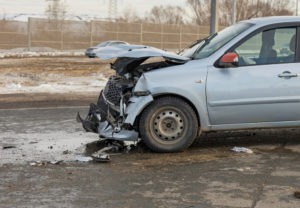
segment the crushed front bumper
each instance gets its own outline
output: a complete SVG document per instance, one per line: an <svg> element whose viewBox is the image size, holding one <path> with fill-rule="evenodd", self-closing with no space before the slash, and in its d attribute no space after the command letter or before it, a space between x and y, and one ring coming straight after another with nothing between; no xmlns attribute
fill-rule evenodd
<svg viewBox="0 0 300 208"><path fill-rule="evenodd" d="M109 108L107 104L105 103L104 98L101 91L97 104L90 104L90 108L87 116L83 119L78 112L76 120L81 123L83 127L87 132L91 132L98 133L100 137L101 138L110 140L125 141L138 141L138 132L132 129L128 129L122 128L122 126L115 125L111 125L108 121L111 116L109 112Z"/></svg>
<svg viewBox="0 0 300 208"><path fill-rule="evenodd" d="M113 140L122 141L138 141L138 134L139 133L134 130L129 130L123 129L117 130L112 128L112 127L107 121L101 122L100 123L100 119L96 122L89 119L82 119L79 113L77 115L77 121L81 123L83 127L87 132L91 132L98 133L100 137L101 138Z"/></svg>

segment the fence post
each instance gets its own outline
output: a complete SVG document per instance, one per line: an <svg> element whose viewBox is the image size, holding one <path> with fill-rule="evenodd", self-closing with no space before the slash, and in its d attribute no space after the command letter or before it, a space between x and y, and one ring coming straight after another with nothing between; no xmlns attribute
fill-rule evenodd
<svg viewBox="0 0 300 208"><path fill-rule="evenodd" d="M93 44L93 29L94 23L93 25L93 20L91 20L90 23L90 48Z"/></svg>
<svg viewBox="0 0 300 208"><path fill-rule="evenodd" d="M141 23L141 25L140 29L141 27L140 32L140 44L143 45L143 23Z"/></svg>
<svg viewBox="0 0 300 208"><path fill-rule="evenodd" d="M61 24L61 50L63 50L64 49L63 44L64 40L63 42L64 36L63 37L64 24L64 20L60 20L61 22L60 26Z"/></svg>
<svg viewBox="0 0 300 208"><path fill-rule="evenodd" d="M181 51L182 45L182 25L180 25L180 34L179 47L179 51Z"/></svg>
<svg viewBox="0 0 300 208"><path fill-rule="evenodd" d="M160 43L161 47L159 48L163 49L163 37L164 39L163 34L163 24L161 24L161 45Z"/></svg>
<svg viewBox="0 0 300 208"><path fill-rule="evenodd" d="M116 26L116 39L119 40L119 22L115 22Z"/></svg>
<svg viewBox="0 0 300 208"><path fill-rule="evenodd" d="M28 41L28 51L32 50L31 49L31 19L32 18L28 17L27 29Z"/></svg>

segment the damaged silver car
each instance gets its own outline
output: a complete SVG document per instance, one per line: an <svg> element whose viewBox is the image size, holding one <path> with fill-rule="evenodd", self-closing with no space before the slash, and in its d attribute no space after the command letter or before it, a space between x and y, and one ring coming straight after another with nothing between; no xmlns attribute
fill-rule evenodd
<svg viewBox="0 0 300 208"><path fill-rule="evenodd" d="M151 150L159 152L172 152L181 151L190 146L196 138L202 131L233 130L256 128L293 127L300 127L300 81L298 76L300 72L299 37L300 17L268 17L243 21L227 28L195 44L188 50L184 51L178 55L151 47L139 45L128 45L113 47L108 47L98 51L97 56L104 60L115 59L110 68L116 71L116 75L110 77L96 104L91 104L89 112L85 120L78 114L77 118L82 124L85 130L98 133L103 139L123 141L136 141L140 138ZM148 62L150 58L154 58L155 62Z"/></svg>

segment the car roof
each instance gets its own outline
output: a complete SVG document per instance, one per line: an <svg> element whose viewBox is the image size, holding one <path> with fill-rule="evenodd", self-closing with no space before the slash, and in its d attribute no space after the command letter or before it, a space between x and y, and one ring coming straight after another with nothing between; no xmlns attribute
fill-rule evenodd
<svg viewBox="0 0 300 208"><path fill-rule="evenodd" d="M117 40L110 40L105 42L119 42L126 43L128 42Z"/></svg>
<svg viewBox="0 0 300 208"><path fill-rule="evenodd" d="M243 22L247 22L258 25L266 25L280 23L298 22L300 23L300 17L298 16L269 16L271 17L266 17L254 18L247 20L241 21Z"/></svg>

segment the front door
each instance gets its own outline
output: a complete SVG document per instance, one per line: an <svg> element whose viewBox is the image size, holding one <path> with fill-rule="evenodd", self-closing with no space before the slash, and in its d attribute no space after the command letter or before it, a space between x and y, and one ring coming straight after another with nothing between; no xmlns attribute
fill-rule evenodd
<svg viewBox="0 0 300 208"><path fill-rule="evenodd" d="M284 27L260 32L247 40L232 51L239 55L239 67L223 68L211 67L208 72L207 85L207 103L210 121L211 125L233 124L292 121L300 121L300 63L295 62L296 36L297 27Z"/></svg>

